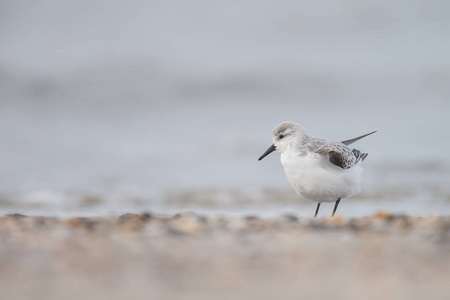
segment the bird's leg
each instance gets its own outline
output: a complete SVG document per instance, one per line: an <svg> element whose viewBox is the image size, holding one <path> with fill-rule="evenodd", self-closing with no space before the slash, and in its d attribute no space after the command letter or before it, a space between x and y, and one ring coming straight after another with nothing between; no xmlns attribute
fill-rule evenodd
<svg viewBox="0 0 450 300"><path fill-rule="evenodd" d="M317 216L320 206L321 203L319 202L316 209L314 217L318 217Z"/></svg>
<svg viewBox="0 0 450 300"><path fill-rule="evenodd" d="M333 210L332 217L334 217L336 211L341 199L339 198L335 203L334 209Z"/></svg>

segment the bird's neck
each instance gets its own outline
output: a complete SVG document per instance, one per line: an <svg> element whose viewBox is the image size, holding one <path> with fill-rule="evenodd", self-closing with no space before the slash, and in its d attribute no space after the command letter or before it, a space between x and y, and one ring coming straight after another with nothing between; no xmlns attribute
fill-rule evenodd
<svg viewBox="0 0 450 300"><path fill-rule="evenodd" d="M306 147L306 144L308 144L311 138L307 135L305 131L300 134L299 134L295 140L295 141L292 146L297 149L304 148Z"/></svg>
<svg viewBox="0 0 450 300"><path fill-rule="evenodd" d="M289 152L297 152L308 149L306 145L310 142L310 138L309 136L305 134L300 134L302 135L298 135L295 139L292 139L290 143L285 147L284 151Z"/></svg>

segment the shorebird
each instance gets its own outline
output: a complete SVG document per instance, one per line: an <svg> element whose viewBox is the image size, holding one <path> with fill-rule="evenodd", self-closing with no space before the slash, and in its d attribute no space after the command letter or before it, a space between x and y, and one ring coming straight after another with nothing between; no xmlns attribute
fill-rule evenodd
<svg viewBox="0 0 450 300"><path fill-rule="evenodd" d="M281 160L287 179L297 194L305 199L318 202L314 217L318 214L320 206L322 202L335 202L332 217L334 216L341 199L347 198L360 192L360 179L362 172L362 163L369 154L347 147L349 145L363 138L376 132L376 131L351 139L340 142L336 142L309 136L303 127L296 123L290 122L283 122L274 128L272 135L273 144L267 150L258 160L259 161L275 150L281 152Z"/></svg>

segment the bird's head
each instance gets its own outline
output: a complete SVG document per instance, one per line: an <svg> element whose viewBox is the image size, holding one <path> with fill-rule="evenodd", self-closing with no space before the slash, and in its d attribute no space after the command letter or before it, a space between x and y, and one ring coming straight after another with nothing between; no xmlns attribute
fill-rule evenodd
<svg viewBox="0 0 450 300"><path fill-rule="evenodd" d="M276 150L282 152L290 148L299 144L304 143L304 141L307 136L305 129L303 127L296 123L286 121L281 123L275 127L272 133L272 139L273 143L267 150L258 160L262 160L266 156L272 152Z"/></svg>

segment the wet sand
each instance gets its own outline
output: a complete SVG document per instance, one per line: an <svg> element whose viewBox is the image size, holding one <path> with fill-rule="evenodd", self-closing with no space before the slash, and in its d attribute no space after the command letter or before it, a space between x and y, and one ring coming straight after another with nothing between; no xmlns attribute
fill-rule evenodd
<svg viewBox="0 0 450 300"><path fill-rule="evenodd" d="M291 214L269 219L250 216L245 218L226 216L201 216L191 212L185 212L172 216L164 216L146 213L125 215L117 217L79 218L56 218L15 215L0 217L0 299L331 299L449 299L450 293L450 217L419 217L395 215L383 213L361 218L299 218Z"/></svg>

